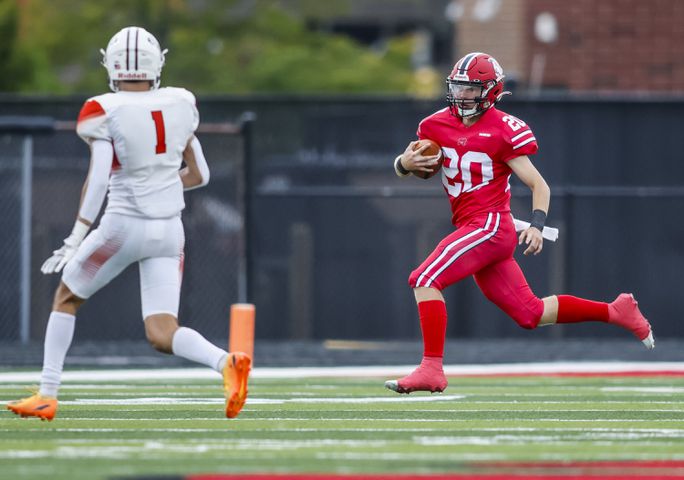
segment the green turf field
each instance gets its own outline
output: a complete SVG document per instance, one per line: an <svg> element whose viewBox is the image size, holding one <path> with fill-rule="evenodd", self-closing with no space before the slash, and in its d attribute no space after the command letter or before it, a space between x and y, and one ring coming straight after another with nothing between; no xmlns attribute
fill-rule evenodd
<svg viewBox="0 0 684 480"><path fill-rule="evenodd" d="M0 478L94 479L129 475L204 472L408 472L474 472L503 461L536 462L603 460L684 460L684 377L667 377L510 377L452 378L445 394L400 396L383 388L383 379L253 379L250 385L250 400L237 420L224 419L219 381L109 382L67 383L62 390L58 417L52 422L17 418L5 409L0 415ZM24 385L0 384L0 398L4 401L25 395Z"/></svg>

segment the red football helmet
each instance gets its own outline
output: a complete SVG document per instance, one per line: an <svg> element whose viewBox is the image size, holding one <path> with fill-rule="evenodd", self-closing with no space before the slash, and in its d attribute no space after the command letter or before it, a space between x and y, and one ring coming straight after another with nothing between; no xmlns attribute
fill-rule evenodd
<svg viewBox="0 0 684 480"><path fill-rule="evenodd" d="M447 100L450 106L451 113L461 118L469 117L480 114L493 106L505 95L510 93L503 90L503 81L504 77L503 70L494 57L484 53L474 52L466 55L457 62L446 80L448 90L447 95Z"/></svg>

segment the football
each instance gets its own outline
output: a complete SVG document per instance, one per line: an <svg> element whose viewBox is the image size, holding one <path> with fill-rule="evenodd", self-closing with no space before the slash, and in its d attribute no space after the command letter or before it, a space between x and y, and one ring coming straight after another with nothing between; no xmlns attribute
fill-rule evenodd
<svg viewBox="0 0 684 480"><path fill-rule="evenodd" d="M419 140L414 146L413 151L417 150L425 145L430 145L421 154L425 156L440 155L438 162L433 168L431 172L413 172L414 175L424 179L430 178L436 174L440 169L442 165L443 157L442 151L440 145L433 141L428 139Z"/></svg>

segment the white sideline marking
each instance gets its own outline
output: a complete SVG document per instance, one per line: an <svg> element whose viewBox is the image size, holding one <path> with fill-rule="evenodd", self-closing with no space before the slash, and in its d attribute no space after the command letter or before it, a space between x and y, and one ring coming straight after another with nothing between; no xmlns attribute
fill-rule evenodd
<svg viewBox="0 0 684 480"><path fill-rule="evenodd" d="M549 363L520 363L477 365L446 365L444 369L446 376L481 375L517 375L586 373L599 374L611 374L629 372L673 372L684 373L684 362L551 362ZM105 369L93 370L65 371L62 377L63 381L121 381L140 380L154 382L165 380L189 379L193 380L214 379L220 378L219 373L207 368L194 368L170 369L121 369L109 370ZM346 378L379 377L390 378L405 375L414 369L415 365L399 366L333 367L258 368L254 368L250 376L256 379L290 379L324 377ZM40 372L38 368L33 372L0 372L0 383L23 382L40 382Z"/></svg>
<svg viewBox="0 0 684 480"><path fill-rule="evenodd" d="M267 404L304 403L343 403L347 404L364 403L411 403L445 401L464 399L465 395L434 395L432 396L412 396L368 397L361 398L347 397L297 398L273 399L247 398L247 405ZM190 397L186 398L170 397L144 397L140 398L115 399L111 398L97 399L78 399L70 401L59 401L64 405L150 405L169 404L192 405L204 405L225 404L225 399L219 397L213 398L206 398Z"/></svg>
<svg viewBox="0 0 684 480"><path fill-rule="evenodd" d="M684 393L684 387L604 387L600 389L603 391L618 392L627 392L650 393Z"/></svg>

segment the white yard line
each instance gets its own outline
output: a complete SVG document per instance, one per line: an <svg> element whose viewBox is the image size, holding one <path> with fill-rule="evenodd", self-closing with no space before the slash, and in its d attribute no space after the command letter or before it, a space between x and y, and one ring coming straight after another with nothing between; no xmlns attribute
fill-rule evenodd
<svg viewBox="0 0 684 480"><path fill-rule="evenodd" d="M636 387L628 386L619 386L617 387L602 387L600 391L613 392L625 392L648 393L664 393L668 394L673 393L684 393L684 387L663 387L657 386L653 387L643 386Z"/></svg>
<svg viewBox="0 0 684 480"><path fill-rule="evenodd" d="M420 403L459 400L466 398L462 395L434 395L430 396L413 396L369 397L358 398L338 397L303 398L289 398L275 399L247 398L247 405L269 404L316 403L353 404L360 403L364 404L375 403ZM217 405L226 403L224 399L218 396L211 398L189 397L182 398L174 397L147 397L125 398L78 399L74 400L60 401L60 405L170 405ZM0 400L3 403L10 400Z"/></svg>
<svg viewBox="0 0 684 480"><path fill-rule="evenodd" d="M446 365L444 369L447 376L490 375L580 374L665 373L684 374L684 362L551 362L549 363L529 363L474 365ZM254 368L250 378L267 379L289 379L323 377L349 378L380 377L391 378L407 374L414 369L415 365L399 366L335 367ZM65 371L62 378L65 382L146 380L150 381L188 379L215 379L219 377L219 373L207 368L170 369L121 369L109 370L105 369L93 370ZM0 372L0 383L23 382L39 382L41 373L37 370L30 372L14 372L10 371Z"/></svg>
<svg viewBox="0 0 684 480"><path fill-rule="evenodd" d="M128 418L106 417L89 418L71 417L67 414L60 414L60 420L67 420L71 422L117 422L146 421L154 422L171 421L176 423L205 421L214 422L222 417L218 414L212 417L174 418L172 417L166 418L142 417ZM665 421L670 422L684 422L684 419L659 419L655 420L643 419L562 419L558 418L534 419L511 416L505 419L481 420L482 421L495 421L499 422L506 421L554 421L577 422L595 421L600 422L614 421L635 422ZM473 420L466 418L461 419L445 418L402 418L390 417L384 418L372 417L362 421L383 422L422 423L449 423ZM291 418L283 417L271 417L249 418L241 417L241 422L268 422L272 421L285 422L320 422L322 419ZM346 418L334 418L324 417L324 422L344 422L357 421L360 419ZM459 410L458 413L470 413L470 410ZM608 412L624 412L621 410L617 411L613 410ZM684 437L684 429L680 432ZM652 412L662 412L657 409ZM245 411L251 411L248 407ZM489 410L483 412L493 412Z"/></svg>

